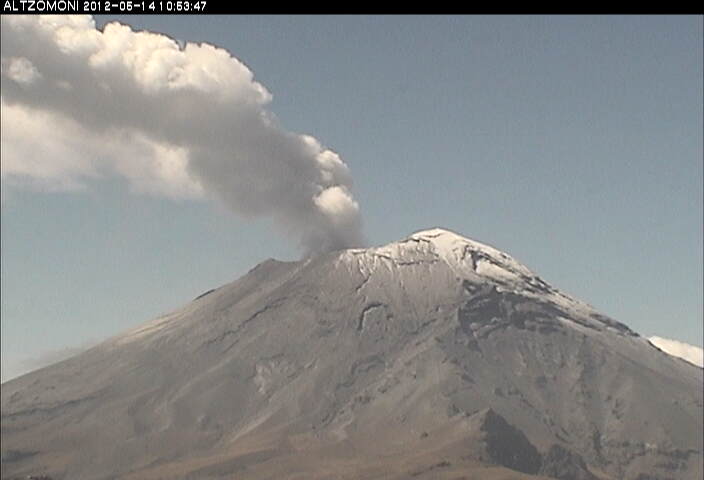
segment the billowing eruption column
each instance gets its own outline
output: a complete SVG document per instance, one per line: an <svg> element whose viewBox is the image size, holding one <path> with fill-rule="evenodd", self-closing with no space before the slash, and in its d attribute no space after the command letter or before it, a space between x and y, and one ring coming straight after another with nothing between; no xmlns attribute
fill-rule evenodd
<svg viewBox="0 0 704 480"><path fill-rule="evenodd" d="M285 131L266 107L272 97L265 87L253 80L253 73L226 50L207 44L180 44L165 35L145 31L135 32L129 26L110 22L100 32L90 16L3 16L1 21L3 182L14 187L54 190L83 188L87 179L116 175L126 178L134 191L174 197L204 197L217 199L242 216L270 216L297 240L307 254L362 245L360 207L352 195L350 170L336 153L323 147L314 137Z"/></svg>

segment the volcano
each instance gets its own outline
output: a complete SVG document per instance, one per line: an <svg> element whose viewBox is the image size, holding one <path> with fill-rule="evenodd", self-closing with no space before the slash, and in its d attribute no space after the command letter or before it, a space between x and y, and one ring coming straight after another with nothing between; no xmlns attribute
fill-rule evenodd
<svg viewBox="0 0 704 480"><path fill-rule="evenodd" d="M702 479L703 369L661 351L631 329L552 286L504 252L443 229L431 229L381 247L335 251L295 262L265 261L234 282L204 293L182 308L108 340L79 355L2 384L2 477L8 479L43 475L55 479L480 479L642 480Z"/></svg>

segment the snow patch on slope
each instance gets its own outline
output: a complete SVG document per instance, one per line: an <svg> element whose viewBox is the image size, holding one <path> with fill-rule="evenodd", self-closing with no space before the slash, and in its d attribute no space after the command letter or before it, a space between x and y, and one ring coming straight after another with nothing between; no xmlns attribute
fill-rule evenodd
<svg viewBox="0 0 704 480"><path fill-rule="evenodd" d="M700 367L704 367L704 350L699 347L675 340L654 336L648 338L649 342L668 354L682 359Z"/></svg>

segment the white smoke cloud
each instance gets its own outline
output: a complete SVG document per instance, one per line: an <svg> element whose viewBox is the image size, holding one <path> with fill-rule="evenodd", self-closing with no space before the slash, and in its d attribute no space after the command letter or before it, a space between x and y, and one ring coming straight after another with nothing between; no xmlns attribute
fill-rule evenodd
<svg viewBox="0 0 704 480"><path fill-rule="evenodd" d="M654 345L665 352L671 355L685 360L700 367L704 367L704 350L699 347L675 340L654 336L652 336L647 339Z"/></svg>
<svg viewBox="0 0 704 480"><path fill-rule="evenodd" d="M133 192L179 198L200 198L203 194L202 187L189 176L186 169L188 160L185 150L154 142L138 134L125 135L117 133L100 135L90 132L74 121L46 111L28 109L20 105L7 105L3 98L0 102L0 133L2 140L2 166L0 173L3 183L12 186L47 192L84 190L87 186L85 182L110 175L120 175L129 180Z"/></svg>
<svg viewBox="0 0 704 480"><path fill-rule="evenodd" d="M23 57L17 58L12 57L8 58L3 58L0 64L0 71L10 79L19 84L24 85L29 85L39 78L39 75L37 71L29 60Z"/></svg>
<svg viewBox="0 0 704 480"><path fill-rule="evenodd" d="M314 137L285 131L266 107L272 97L265 87L254 80L251 70L227 51L208 44L179 43L163 34L133 30L128 26L113 22L98 31L91 16L3 16L0 41L2 69L2 181L11 186L47 190L72 190L84 188L91 179L112 175L126 178L135 192L186 198L215 198L243 216L272 216L310 252L362 245L360 206L353 196L350 170L336 153L324 148Z"/></svg>

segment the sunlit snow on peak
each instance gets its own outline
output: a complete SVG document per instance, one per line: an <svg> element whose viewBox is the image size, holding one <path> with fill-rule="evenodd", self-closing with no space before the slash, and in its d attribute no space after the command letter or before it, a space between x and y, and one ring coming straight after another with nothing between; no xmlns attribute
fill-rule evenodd
<svg viewBox="0 0 704 480"><path fill-rule="evenodd" d="M350 249L341 252L339 260L346 264L351 271L358 270L366 276L379 272L401 274L400 270L415 266L426 270L425 274L444 275L443 271L448 272L457 279L476 283L489 282L501 290L515 291L528 296L538 297L551 302L568 311L585 315L589 315L594 311L590 306L558 290L547 283L525 266L506 253L495 248L443 228L434 228L416 232L404 239L378 247Z"/></svg>
<svg viewBox="0 0 704 480"><path fill-rule="evenodd" d="M464 237L454 232L440 228L435 228L413 233L406 241L429 242L432 246L435 253L453 267L464 268L470 267L478 274L491 277L499 277L503 279L511 279L521 276L535 276L530 270L507 254L495 248L477 241Z"/></svg>
<svg viewBox="0 0 704 480"><path fill-rule="evenodd" d="M441 261L448 265L460 278L469 275L476 275L505 282L519 282L535 276L530 270L507 254L485 244L469 239L449 230L438 228L434 228L417 232L402 240L378 247L365 249L355 249L347 250L346 255L357 257L368 257L375 260L384 259L397 265L405 265L417 263L432 263Z"/></svg>

